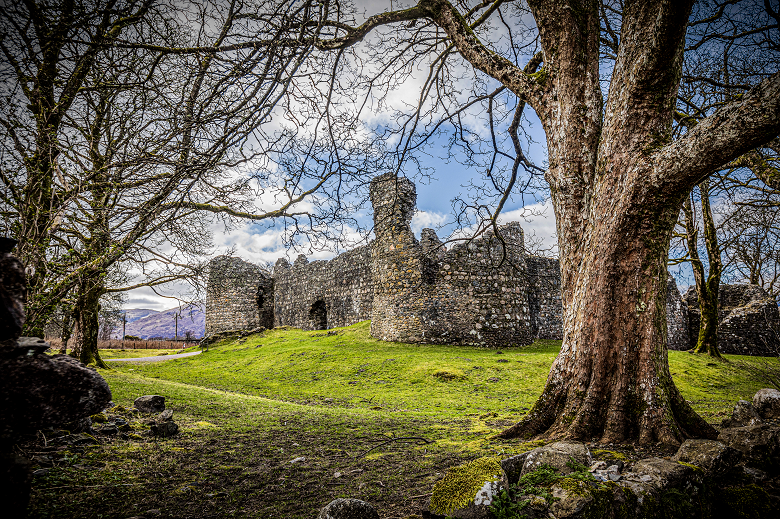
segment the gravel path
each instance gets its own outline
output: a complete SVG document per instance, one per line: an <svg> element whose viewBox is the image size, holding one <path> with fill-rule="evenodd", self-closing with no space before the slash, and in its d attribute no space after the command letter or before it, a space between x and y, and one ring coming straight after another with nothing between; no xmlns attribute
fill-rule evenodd
<svg viewBox="0 0 780 519"><path fill-rule="evenodd" d="M179 358L190 357L202 353L202 351L194 351L196 352L191 352L179 354L158 356L144 357L128 358L102 359L106 362L156 362Z"/></svg>

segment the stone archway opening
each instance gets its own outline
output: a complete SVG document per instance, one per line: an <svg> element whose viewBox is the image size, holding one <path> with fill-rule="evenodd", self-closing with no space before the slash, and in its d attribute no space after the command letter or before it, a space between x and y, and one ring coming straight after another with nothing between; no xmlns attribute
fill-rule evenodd
<svg viewBox="0 0 780 519"><path fill-rule="evenodd" d="M327 329L327 311L325 302L322 300L318 300L312 304L309 314L310 319L312 322L315 330L323 330Z"/></svg>

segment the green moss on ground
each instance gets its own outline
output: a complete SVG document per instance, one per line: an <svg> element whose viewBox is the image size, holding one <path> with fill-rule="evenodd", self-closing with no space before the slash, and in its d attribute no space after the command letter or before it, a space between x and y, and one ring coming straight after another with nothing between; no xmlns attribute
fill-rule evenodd
<svg viewBox="0 0 780 519"><path fill-rule="evenodd" d="M596 449L590 452L593 456L593 457L599 460L610 460L623 461L625 462L629 460L628 456L620 452L610 450Z"/></svg>
<svg viewBox="0 0 780 519"><path fill-rule="evenodd" d="M773 507L769 496L765 490L754 484L743 487L737 487L727 488L720 491L717 496L718 500L719 512L716 517L739 519L769 519L776 516L777 512Z"/></svg>
<svg viewBox="0 0 780 519"><path fill-rule="evenodd" d="M454 511L468 506L474 499L478 491L483 487L486 482L494 482L501 479L502 470L499 461L494 458L483 457L469 463L449 469L441 480L437 481L434 486L430 502L431 510L437 514L448 515Z"/></svg>

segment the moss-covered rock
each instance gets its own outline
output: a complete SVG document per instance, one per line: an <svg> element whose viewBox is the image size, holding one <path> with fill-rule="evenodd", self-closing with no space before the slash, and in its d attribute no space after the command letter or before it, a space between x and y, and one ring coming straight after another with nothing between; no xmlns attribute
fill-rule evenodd
<svg viewBox="0 0 780 519"><path fill-rule="evenodd" d="M724 475L732 469L742 456L741 452L718 441L702 439L688 439L681 446L678 451L671 460L690 464L702 468L709 476L718 477Z"/></svg>
<svg viewBox="0 0 780 519"><path fill-rule="evenodd" d="M592 451L592 455L595 459L602 460L610 460L627 462L630 459L626 455L620 452L609 450L597 449Z"/></svg>
<svg viewBox="0 0 780 519"><path fill-rule="evenodd" d="M718 440L742 452L743 456L743 461L747 466L757 468L773 474L780 474L780 427L765 424L723 429L720 433Z"/></svg>
<svg viewBox="0 0 780 519"><path fill-rule="evenodd" d="M716 519L768 519L777 517L778 511L773 508L770 498L766 491L754 484L743 487L736 487L726 488L717 493L717 506L715 507L716 513L712 515Z"/></svg>
<svg viewBox="0 0 780 519"><path fill-rule="evenodd" d="M575 470L571 465L572 460L582 465L589 466L592 462L592 458L588 449L583 443L573 442L556 442L545 446L537 448L528 453L525 459L522 471L523 475L532 472L544 464L551 467L563 475L571 474Z"/></svg>
<svg viewBox="0 0 780 519"><path fill-rule="evenodd" d="M441 480L434 485L430 503L430 510L437 514L458 518L477 518L488 517L490 507L495 497L503 488L504 474L498 459L485 457L477 459L469 463L449 469Z"/></svg>
<svg viewBox="0 0 780 519"><path fill-rule="evenodd" d="M90 416L91 421L94 423L103 423L107 422L108 418L104 412L100 412Z"/></svg>

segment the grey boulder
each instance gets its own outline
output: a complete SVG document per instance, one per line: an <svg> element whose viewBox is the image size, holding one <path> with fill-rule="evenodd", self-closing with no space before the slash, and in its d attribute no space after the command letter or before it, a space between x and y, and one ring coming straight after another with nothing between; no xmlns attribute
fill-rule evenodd
<svg viewBox="0 0 780 519"><path fill-rule="evenodd" d="M527 452L504 459L500 462L507 479L507 483L511 485L515 484L519 481L525 461L529 453Z"/></svg>
<svg viewBox="0 0 780 519"><path fill-rule="evenodd" d="M672 460L691 464L699 467L703 469L707 472L715 476L720 476L725 474L731 470L741 458L742 453L739 451L718 441L703 439L688 439L681 446L675 455Z"/></svg>
<svg viewBox="0 0 780 519"><path fill-rule="evenodd" d="M757 468L772 474L780 474L780 427L767 424L722 429L717 440L742 452L743 456L743 461L747 466Z"/></svg>
<svg viewBox="0 0 780 519"><path fill-rule="evenodd" d="M541 447L535 449L529 452L525 458L521 474L525 474L533 471L543 464L549 465L563 475L567 475L575 471L570 466L572 460L587 467L592 464L592 458L588 449L583 443L573 442L554 442L554 443Z"/></svg>
<svg viewBox="0 0 780 519"><path fill-rule="evenodd" d="M179 429L178 425L172 421L166 421L166 422L151 424L150 429L153 435L165 438L173 436L177 434Z"/></svg>
<svg viewBox="0 0 780 519"><path fill-rule="evenodd" d="M375 508L370 504L361 500L349 498L339 498L332 501L321 509L317 519L379 519L379 515Z"/></svg>
<svg viewBox="0 0 780 519"><path fill-rule="evenodd" d="M722 425L725 427L741 427L760 424L762 421L760 416L757 412L752 403L745 400L739 400L735 406L731 418L724 420Z"/></svg>
<svg viewBox="0 0 780 519"><path fill-rule="evenodd" d="M158 395L145 395L135 399L134 404L135 408L144 413L162 413L165 409L165 397Z"/></svg>
<svg viewBox="0 0 780 519"><path fill-rule="evenodd" d="M752 400L753 407L760 416L765 419L780 419L780 391L772 388L765 388L758 391L754 396Z"/></svg>
<svg viewBox="0 0 780 519"><path fill-rule="evenodd" d="M57 427L86 418L100 411L111 399L111 393L107 383L97 371L82 364L77 360L65 355L49 356L39 351L21 347L0 350L0 370L4 374L0 379L0 436L15 436L50 427Z"/></svg>

